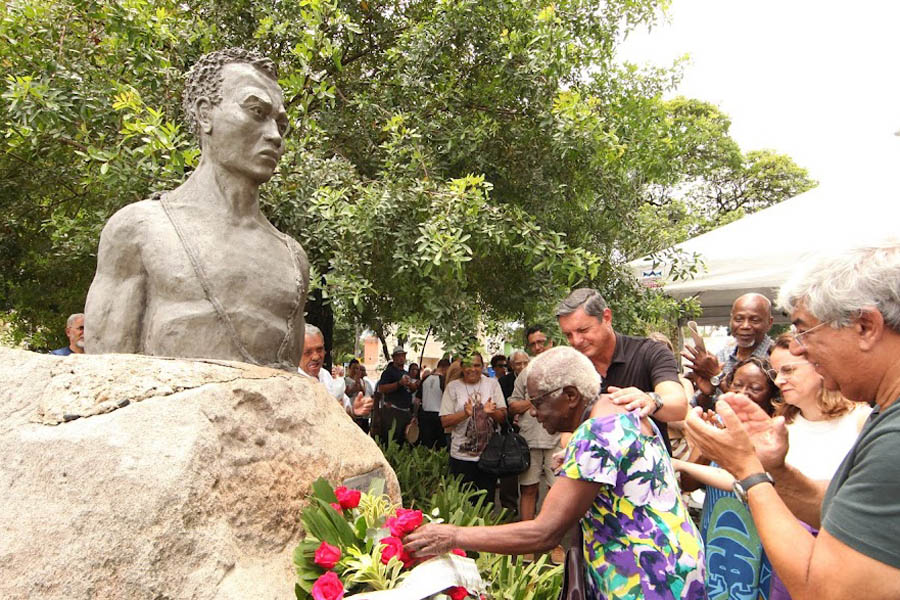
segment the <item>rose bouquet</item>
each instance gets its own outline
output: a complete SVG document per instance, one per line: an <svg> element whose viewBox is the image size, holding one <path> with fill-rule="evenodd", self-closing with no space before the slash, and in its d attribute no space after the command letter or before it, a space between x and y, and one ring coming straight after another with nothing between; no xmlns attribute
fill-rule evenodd
<svg viewBox="0 0 900 600"><path fill-rule="evenodd" d="M325 480L321 478L314 483L309 505L300 516L307 534L294 551L294 560L298 579L295 589L298 600L340 600L347 595L395 589L410 575L418 563L403 549L402 538L420 525L425 517L420 510L405 509L395 504L383 491L384 481L375 481L367 494L341 486L335 489ZM471 595L463 586L448 586L444 591L432 597L461 600ZM454 550L455 554L466 556L462 550Z"/></svg>

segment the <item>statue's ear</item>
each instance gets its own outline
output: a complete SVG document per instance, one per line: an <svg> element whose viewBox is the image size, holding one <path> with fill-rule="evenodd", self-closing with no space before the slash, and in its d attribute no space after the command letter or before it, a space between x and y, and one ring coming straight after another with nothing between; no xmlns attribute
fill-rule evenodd
<svg viewBox="0 0 900 600"><path fill-rule="evenodd" d="M194 102L194 113L201 133L206 134L211 133L212 127L212 123L211 114L213 106L209 98L205 96L201 96Z"/></svg>

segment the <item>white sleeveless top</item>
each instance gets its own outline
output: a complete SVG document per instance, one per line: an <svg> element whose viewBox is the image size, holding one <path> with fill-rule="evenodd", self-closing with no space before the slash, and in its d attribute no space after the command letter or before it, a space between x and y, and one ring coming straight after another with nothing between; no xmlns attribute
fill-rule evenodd
<svg viewBox="0 0 900 600"><path fill-rule="evenodd" d="M858 437L857 424L860 418L860 411L870 411L869 407L861 405L848 413L837 418L820 421L810 421L798 414L792 423L787 425L789 436L789 449L785 461L808 477L817 480L830 480Z"/></svg>

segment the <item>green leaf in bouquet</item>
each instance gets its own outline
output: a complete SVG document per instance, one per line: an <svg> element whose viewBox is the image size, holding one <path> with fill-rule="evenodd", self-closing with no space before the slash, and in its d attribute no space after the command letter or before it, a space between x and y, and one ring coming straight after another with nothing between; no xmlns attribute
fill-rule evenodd
<svg viewBox="0 0 900 600"><path fill-rule="evenodd" d="M365 517L368 529L382 527L386 516L394 514L399 505L394 503L388 495L384 494L379 495L369 494L364 494L361 497L358 509L361 515Z"/></svg>
<svg viewBox="0 0 900 600"><path fill-rule="evenodd" d="M330 523L337 540L336 543L326 539L326 541L340 547L344 547L352 545L358 541L357 537L344 516L336 511L330 504L316 497L315 501L319 503L324 510L325 516Z"/></svg>
<svg viewBox="0 0 900 600"><path fill-rule="evenodd" d="M368 529L368 524L366 519L364 515L360 515L356 520L354 524L354 529L357 540L366 540L366 533Z"/></svg>
<svg viewBox="0 0 900 600"><path fill-rule="evenodd" d="M403 563L395 557L390 560L387 565L383 564L380 557L385 545L380 543L374 545L370 551L364 551L354 546L347 548L349 559L341 562L346 567L343 573L343 580L352 584L360 584L372 590L383 590L395 588L405 577L407 573L403 571Z"/></svg>
<svg viewBox="0 0 900 600"><path fill-rule="evenodd" d="M328 504L323 502L317 498L313 498L312 502L302 511L301 518L305 532L319 540L323 540L335 546L340 546L340 536L332 521L328 516L328 511L335 512L333 508Z"/></svg>
<svg viewBox="0 0 900 600"><path fill-rule="evenodd" d="M312 497L317 498L327 503L337 502L337 498L335 494L334 489L328 481L323 476L315 480L312 485L313 490Z"/></svg>

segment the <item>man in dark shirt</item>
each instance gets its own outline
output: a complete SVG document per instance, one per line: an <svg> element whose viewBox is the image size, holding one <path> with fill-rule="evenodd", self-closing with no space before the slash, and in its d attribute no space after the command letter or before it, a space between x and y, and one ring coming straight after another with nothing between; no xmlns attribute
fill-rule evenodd
<svg viewBox="0 0 900 600"><path fill-rule="evenodd" d="M394 439L399 443L403 443L405 439L405 429L412 419L412 397L418 386L418 382L411 379L404 367L406 360L406 351L400 346L396 346L392 353L392 361L382 373L377 386L377 390L384 395L382 411L382 439L386 441L390 428L395 426Z"/></svg>
<svg viewBox="0 0 900 600"><path fill-rule="evenodd" d="M665 346L647 338L627 336L614 331L612 327L612 312L599 292L590 288L581 288L574 291L558 305L556 315L561 329L570 345L587 356L603 379L601 392L611 394L613 401L629 410L641 409L641 416L651 415L661 432L667 448L669 448L666 422L683 420L687 414L688 402L678 376L677 366L674 356Z"/></svg>
<svg viewBox="0 0 900 600"><path fill-rule="evenodd" d="M84 353L84 313L77 313L69 316L67 320L65 331L66 335L69 340L69 345L52 351L51 354L61 356L66 356L75 353L79 354Z"/></svg>

